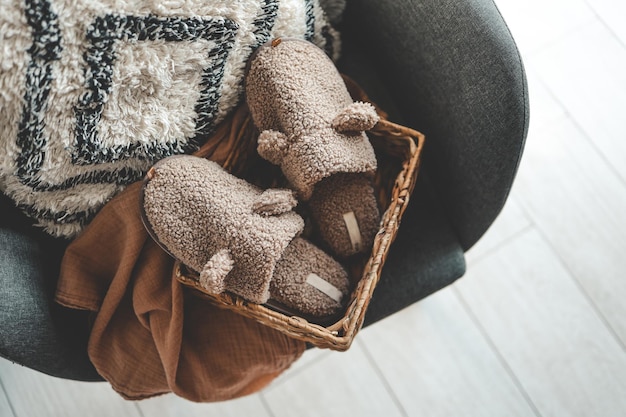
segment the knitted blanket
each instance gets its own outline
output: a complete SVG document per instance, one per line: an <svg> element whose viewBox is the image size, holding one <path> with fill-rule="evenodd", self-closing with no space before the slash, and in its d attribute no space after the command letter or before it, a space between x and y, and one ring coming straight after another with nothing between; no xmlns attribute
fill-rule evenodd
<svg viewBox="0 0 626 417"><path fill-rule="evenodd" d="M202 144L218 124L241 100L242 80L247 60L257 47L275 37L297 37L313 41L335 59L338 54L338 36L328 22L317 0L3 0L0 23L0 190L12 198L18 206L51 235L73 237L89 222L107 201L129 184L138 181L157 160L174 154L191 153Z"/></svg>

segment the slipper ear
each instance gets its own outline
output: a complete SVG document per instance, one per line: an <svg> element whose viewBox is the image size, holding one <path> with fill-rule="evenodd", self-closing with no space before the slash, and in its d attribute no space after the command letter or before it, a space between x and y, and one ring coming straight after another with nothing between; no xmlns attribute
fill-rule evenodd
<svg viewBox="0 0 626 417"><path fill-rule="evenodd" d="M292 210L296 206L298 202L292 190L284 189L267 189L261 194L259 196L253 207L254 212L266 216L272 216L282 214Z"/></svg>
<svg viewBox="0 0 626 417"><path fill-rule="evenodd" d="M234 262L228 249L222 249L217 252L209 259L200 273L200 277L199 281L203 288L214 294L219 294L225 291L225 279L228 274L234 267Z"/></svg>
<svg viewBox="0 0 626 417"><path fill-rule="evenodd" d="M379 120L379 117L374 107L370 103L362 102L354 102L342 110L332 121L332 127L340 133L351 132L360 132L368 130L374 127Z"/></svg>
<svg viewBox="0 0 626 417"><path fill-rule="evenodd" d="M275 165L280 165L281 162L289 147L287 136L280 132L272 130L264 130L260 135L258 139L257 150L260 156Z"/></svg>

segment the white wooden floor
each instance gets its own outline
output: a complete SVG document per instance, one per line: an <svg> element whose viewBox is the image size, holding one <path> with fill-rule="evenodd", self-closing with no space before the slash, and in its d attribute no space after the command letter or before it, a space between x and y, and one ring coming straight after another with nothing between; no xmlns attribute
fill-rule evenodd
<svg viewBox="0 0 626 417"><path fill-rule="evenodd" d="M511 198L495 225L468 255L468 273L457 284L364 331L348 353L311 350L293 368L262 393L231 402L216 404L194 404L169 396L136 403L122 401L105 383L87 384L57 380L0 360L0 417L63 416L253 416L257 417L324 416L443 416L626 417L626 23L626 3L622 0L497 0L501 10L519 44L528 71L532 119L526 151Z"/></svg>

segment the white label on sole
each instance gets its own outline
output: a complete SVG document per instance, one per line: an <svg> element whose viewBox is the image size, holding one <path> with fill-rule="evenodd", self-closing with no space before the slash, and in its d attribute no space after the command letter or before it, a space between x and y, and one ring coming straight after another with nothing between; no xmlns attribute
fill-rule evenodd
<svg viewBox="0 0 626 417"><path fill-rule="evenodd" d="M341 302L343 295L341 291L336 287L315 274L312 273L307 276L306 282L328 296L332 299L337 302Z"/></svg>
<svg viewBox="0 0 626 417"><path fill-rule="evenodd" d="M352 247L355 252L360 252L362 245L362 237L358 223L355 215L353 211L351 211L343 214L343 218L348 232Z"/></svg>

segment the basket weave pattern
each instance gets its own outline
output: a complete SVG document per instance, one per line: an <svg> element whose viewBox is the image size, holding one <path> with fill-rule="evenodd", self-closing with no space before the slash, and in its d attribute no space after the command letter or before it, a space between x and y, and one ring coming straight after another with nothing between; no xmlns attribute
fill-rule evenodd
<svg viewBox="0 0 626 417"><path fill-rule="evenodd" d="M400 226L400 222L408 203L416 181L425 137L420 132L388 121L384 112L380 111L381 119L373 129L367 132L377 155L379 166L375 179L375 185L378 195L379 205L383 210L380 228L375 238L370 256L346 265L355 283L355 287L342 317L332 324L325 326L312 323L301 317L286 315L262 305L251 303L230 293L214 294L207 293L199 284L196 275L188 271L183 264L177 263L175 273L177 280L186 286L195 289L194 293L221 307L229 309L293 337L318 347L344 351L350 347L354 338L362 326L365 314L376 286L379 280L392 243L396 236ZM238 117L242 118L236 132L231 132L239 152L234 153L225 159L223 166L232 172L241 171L250 158L242 149L254 149L248 137L256 137L249 115L244 111ZM346 84L355 100L369 101L363 91L352 81L346 78Z"/></svg>

